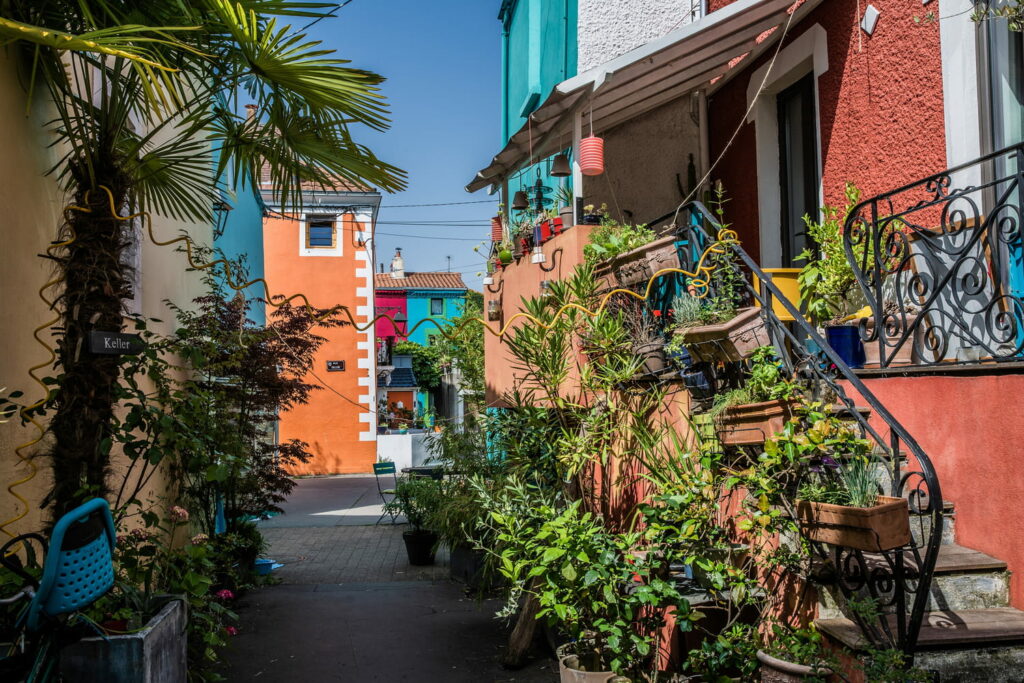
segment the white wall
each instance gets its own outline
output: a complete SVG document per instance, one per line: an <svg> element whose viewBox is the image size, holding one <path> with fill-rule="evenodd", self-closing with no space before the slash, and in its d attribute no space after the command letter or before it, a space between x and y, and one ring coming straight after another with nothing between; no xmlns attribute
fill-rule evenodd
<svg viewBox="0 0 1024 683"><path fill-rule="evenodd" d="M430 457L426 447L426 434L420 433L413 433L409 434L390 434L377 436L377 461L393 461L399 471L403 468L425 465Z"/></svg>
<svg viewBox="0 0 1024 683"><path fill-rule="evenodd" d="M627 52L688 23L694 18L699 18L705 0L578 0L578 71L582 72Z"/></svg>

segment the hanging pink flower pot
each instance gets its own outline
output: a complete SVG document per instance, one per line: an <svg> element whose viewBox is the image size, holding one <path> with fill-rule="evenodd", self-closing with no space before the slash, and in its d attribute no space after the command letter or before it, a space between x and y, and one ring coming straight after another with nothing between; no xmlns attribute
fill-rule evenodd
<svg viewBox="0 0 1024 683"><path fill-rule="evenodd" d="M604 171L604 139L592 135L582 139L579 144L579 149L580 165L583 175L590 176L594 176L601 175Z"/></svg>

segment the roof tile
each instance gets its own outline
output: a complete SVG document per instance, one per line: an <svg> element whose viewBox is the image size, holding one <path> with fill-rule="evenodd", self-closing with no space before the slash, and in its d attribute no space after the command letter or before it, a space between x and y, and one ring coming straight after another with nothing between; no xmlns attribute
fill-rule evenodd
<svg viewBox="0 0 1024 683"><path fill-rule="evenodd" d="M406 272L405 278L394 278L391 273L375 273L375 287L383 289L440 289L465 290L466 286L463 281L460 273L452 272Z"/></svg>

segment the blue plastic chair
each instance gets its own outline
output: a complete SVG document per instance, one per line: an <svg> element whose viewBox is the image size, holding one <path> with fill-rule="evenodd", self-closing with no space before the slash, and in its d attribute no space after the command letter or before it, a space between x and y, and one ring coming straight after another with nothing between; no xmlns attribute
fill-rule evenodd
<svg viewBox="0 0 1024 683"><path fill-rule="evenodd" d="M46 618L72 613L88 606L108 592L114 584L113 552L116 540L114 524L108 503L99 497L81 505L62 516L53 529L44 561L42 576L35 594L28 608L27 627L30 632L37 632Z"/></svg>

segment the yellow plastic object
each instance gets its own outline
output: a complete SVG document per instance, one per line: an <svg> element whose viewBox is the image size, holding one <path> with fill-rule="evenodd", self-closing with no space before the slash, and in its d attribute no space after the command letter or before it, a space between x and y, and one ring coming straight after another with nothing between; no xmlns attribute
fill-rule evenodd
<svg viewBox="0 0 1024 683"><path fill-rule="evenodd" d="M773 283L793 306L799 310L800 302L800 293L797 278L801 268L766 268L762 270L770 276ZM774 314L783 322L793 322L795 319L778 300L773 299L772 306ZM753 282L756 292L761 295L760 279L754 278Z"/></svg>

